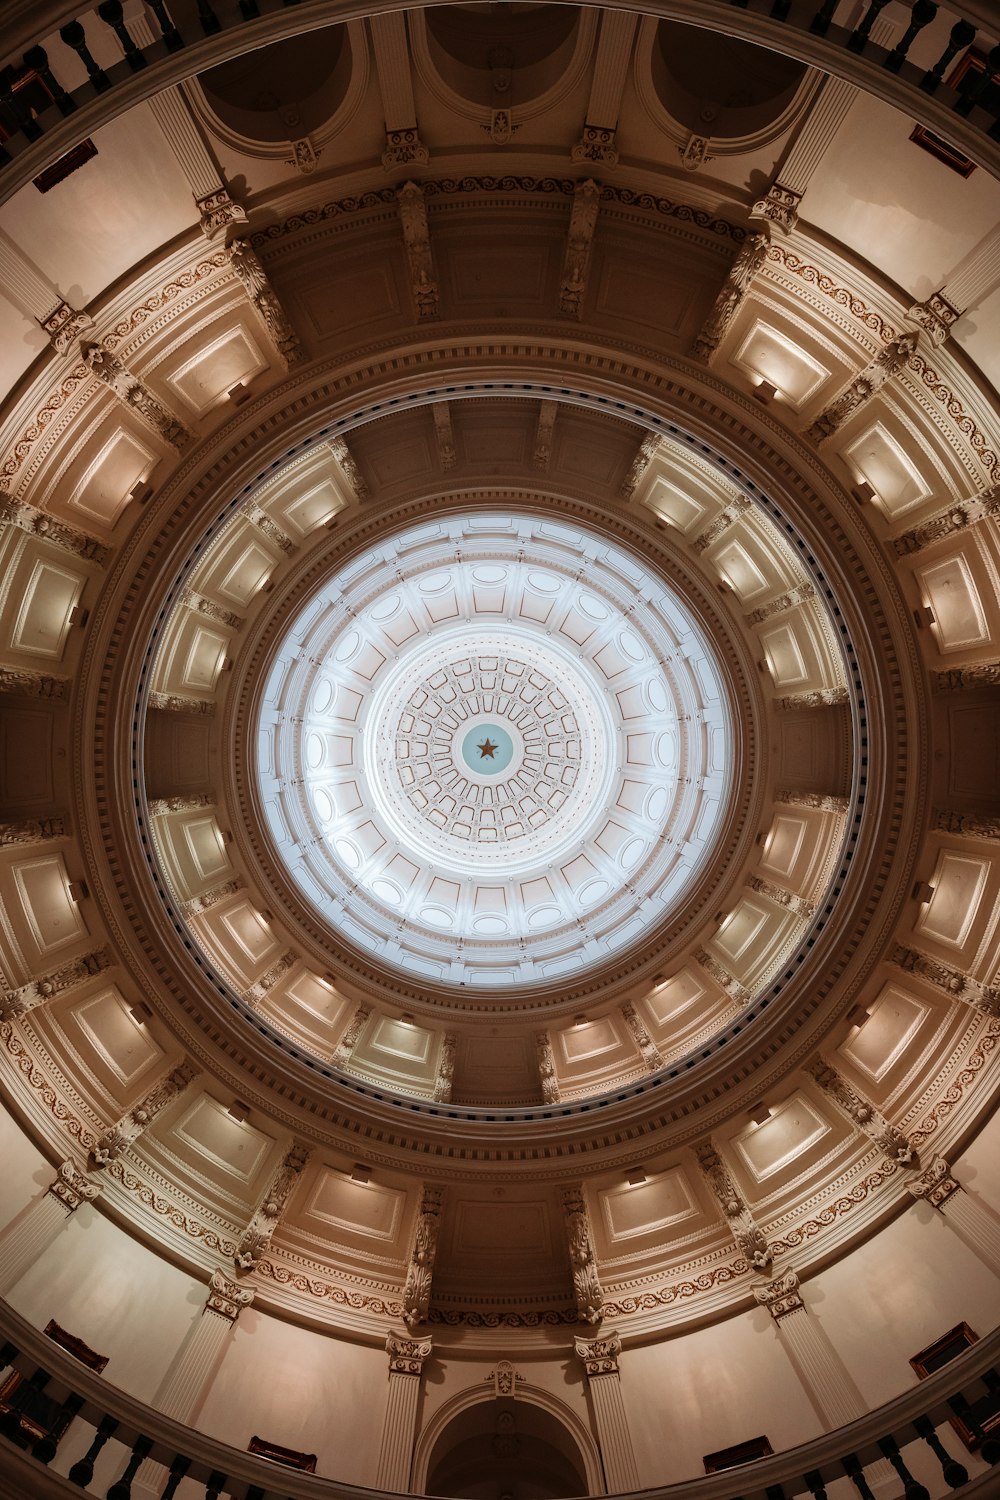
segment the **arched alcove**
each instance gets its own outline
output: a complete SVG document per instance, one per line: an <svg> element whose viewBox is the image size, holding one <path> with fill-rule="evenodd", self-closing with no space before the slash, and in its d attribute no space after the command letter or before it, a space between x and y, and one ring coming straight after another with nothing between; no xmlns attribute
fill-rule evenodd
<svg viewBox="0 0 1000 1500"><path fill-rule="evenodd" d="M548 1393L527 1385L511 1369L509 1377L510 1394L498 1394L503 1385L493 1380L484 1388L465 1391L444 1406L424 1431L416 1449L412 1487L415 1493L472 1500L556 1500L565 1496L604 1493L600 1457L590 1436L566 1405Z"/></svg>

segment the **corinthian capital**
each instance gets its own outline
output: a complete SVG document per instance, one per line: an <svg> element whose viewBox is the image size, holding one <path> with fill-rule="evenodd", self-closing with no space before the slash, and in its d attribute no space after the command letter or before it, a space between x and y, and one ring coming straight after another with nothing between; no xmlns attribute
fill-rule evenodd
<svg viewBox="0 0 1000 1500"><path fill-rule="evenodd" d="M598 1339L576 1338L574 1347L577 1357L583 1362L588 1378L597 1377L619 1373L618 1359L622 1351L622 1342L618 1331L610 1331Z"/></svg>

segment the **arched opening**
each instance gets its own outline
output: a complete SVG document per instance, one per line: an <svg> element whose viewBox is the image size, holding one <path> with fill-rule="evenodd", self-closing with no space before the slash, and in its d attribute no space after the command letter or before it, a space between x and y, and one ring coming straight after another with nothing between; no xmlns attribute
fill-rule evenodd
<svg viewBox="0 0 1000 1500"><path fill-rule="evenodd" d="M550 1500L587 1493L584 1457L569 1430L554 1414L529 1401L501 1399L481 1401L456 1413L440 1432L432 1448L427 1471L426 1494L443 1497L464 1497L468 1500Z"/></svg>

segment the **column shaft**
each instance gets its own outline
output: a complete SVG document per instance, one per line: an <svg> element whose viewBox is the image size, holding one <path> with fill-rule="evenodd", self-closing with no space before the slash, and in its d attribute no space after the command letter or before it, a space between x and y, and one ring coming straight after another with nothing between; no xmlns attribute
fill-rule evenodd
<svg viewBox="0 0 1000 1500"><path fill-rule="evenodd" d="M1000 1277L1000 1219L983 1203L960 1188L948 1197L941 1206L940 1212L985 1265Z"/></svg>
<svg viewBox="0 0 1000 1500"><path fill-rule="evenodd" d="M420 1384L419 1376L390 1372L388 1379L387 1404L374 1484L376 1489L404 1492L409 1491L409 1486Z"/></svg>
<svg viewBox="0 0 1000 1500"><path fill-rule="evenodd" d="M5 1229L0 1239L0 1296L6 1296L57 1235L69 1217L65 1205L47 1191L32 1203Z"/></svg>
<svg viewBox="0 0 1000 1500"><path fill-rule="evenodd" d="M608 1494L631 1493L640 1487L622 1396L618 1372L590 1376L589 1383Z"/></svg>
<svg viewBox="0 0 1000 1500"><path fill-rule="evenodd" d="M799 1372L807 1390L824 1420L831 1430L844 1425L867 1413L868 1408L856 1384L819 1323L801 1306L780 1319L779 1334Z"/></svg>

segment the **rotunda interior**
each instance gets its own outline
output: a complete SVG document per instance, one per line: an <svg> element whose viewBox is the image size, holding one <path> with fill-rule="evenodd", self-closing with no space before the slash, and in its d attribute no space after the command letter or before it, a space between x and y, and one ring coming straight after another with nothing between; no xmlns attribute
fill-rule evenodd
<svg viewBox="0 0 1000 1500"><path fill-rule="evenodd" d="M502 1L390 10L329 0L129 0L81 12L67 0L0 0L7 64L0 85L0 1101L0 1496L263 1500L403 1493L504 1500L650 1492L682 1500L989 1495L1000 1447L1000 1125L995 1118L1000 1002L1000 22L990 2L651 0L640 10Z"/></svg>

